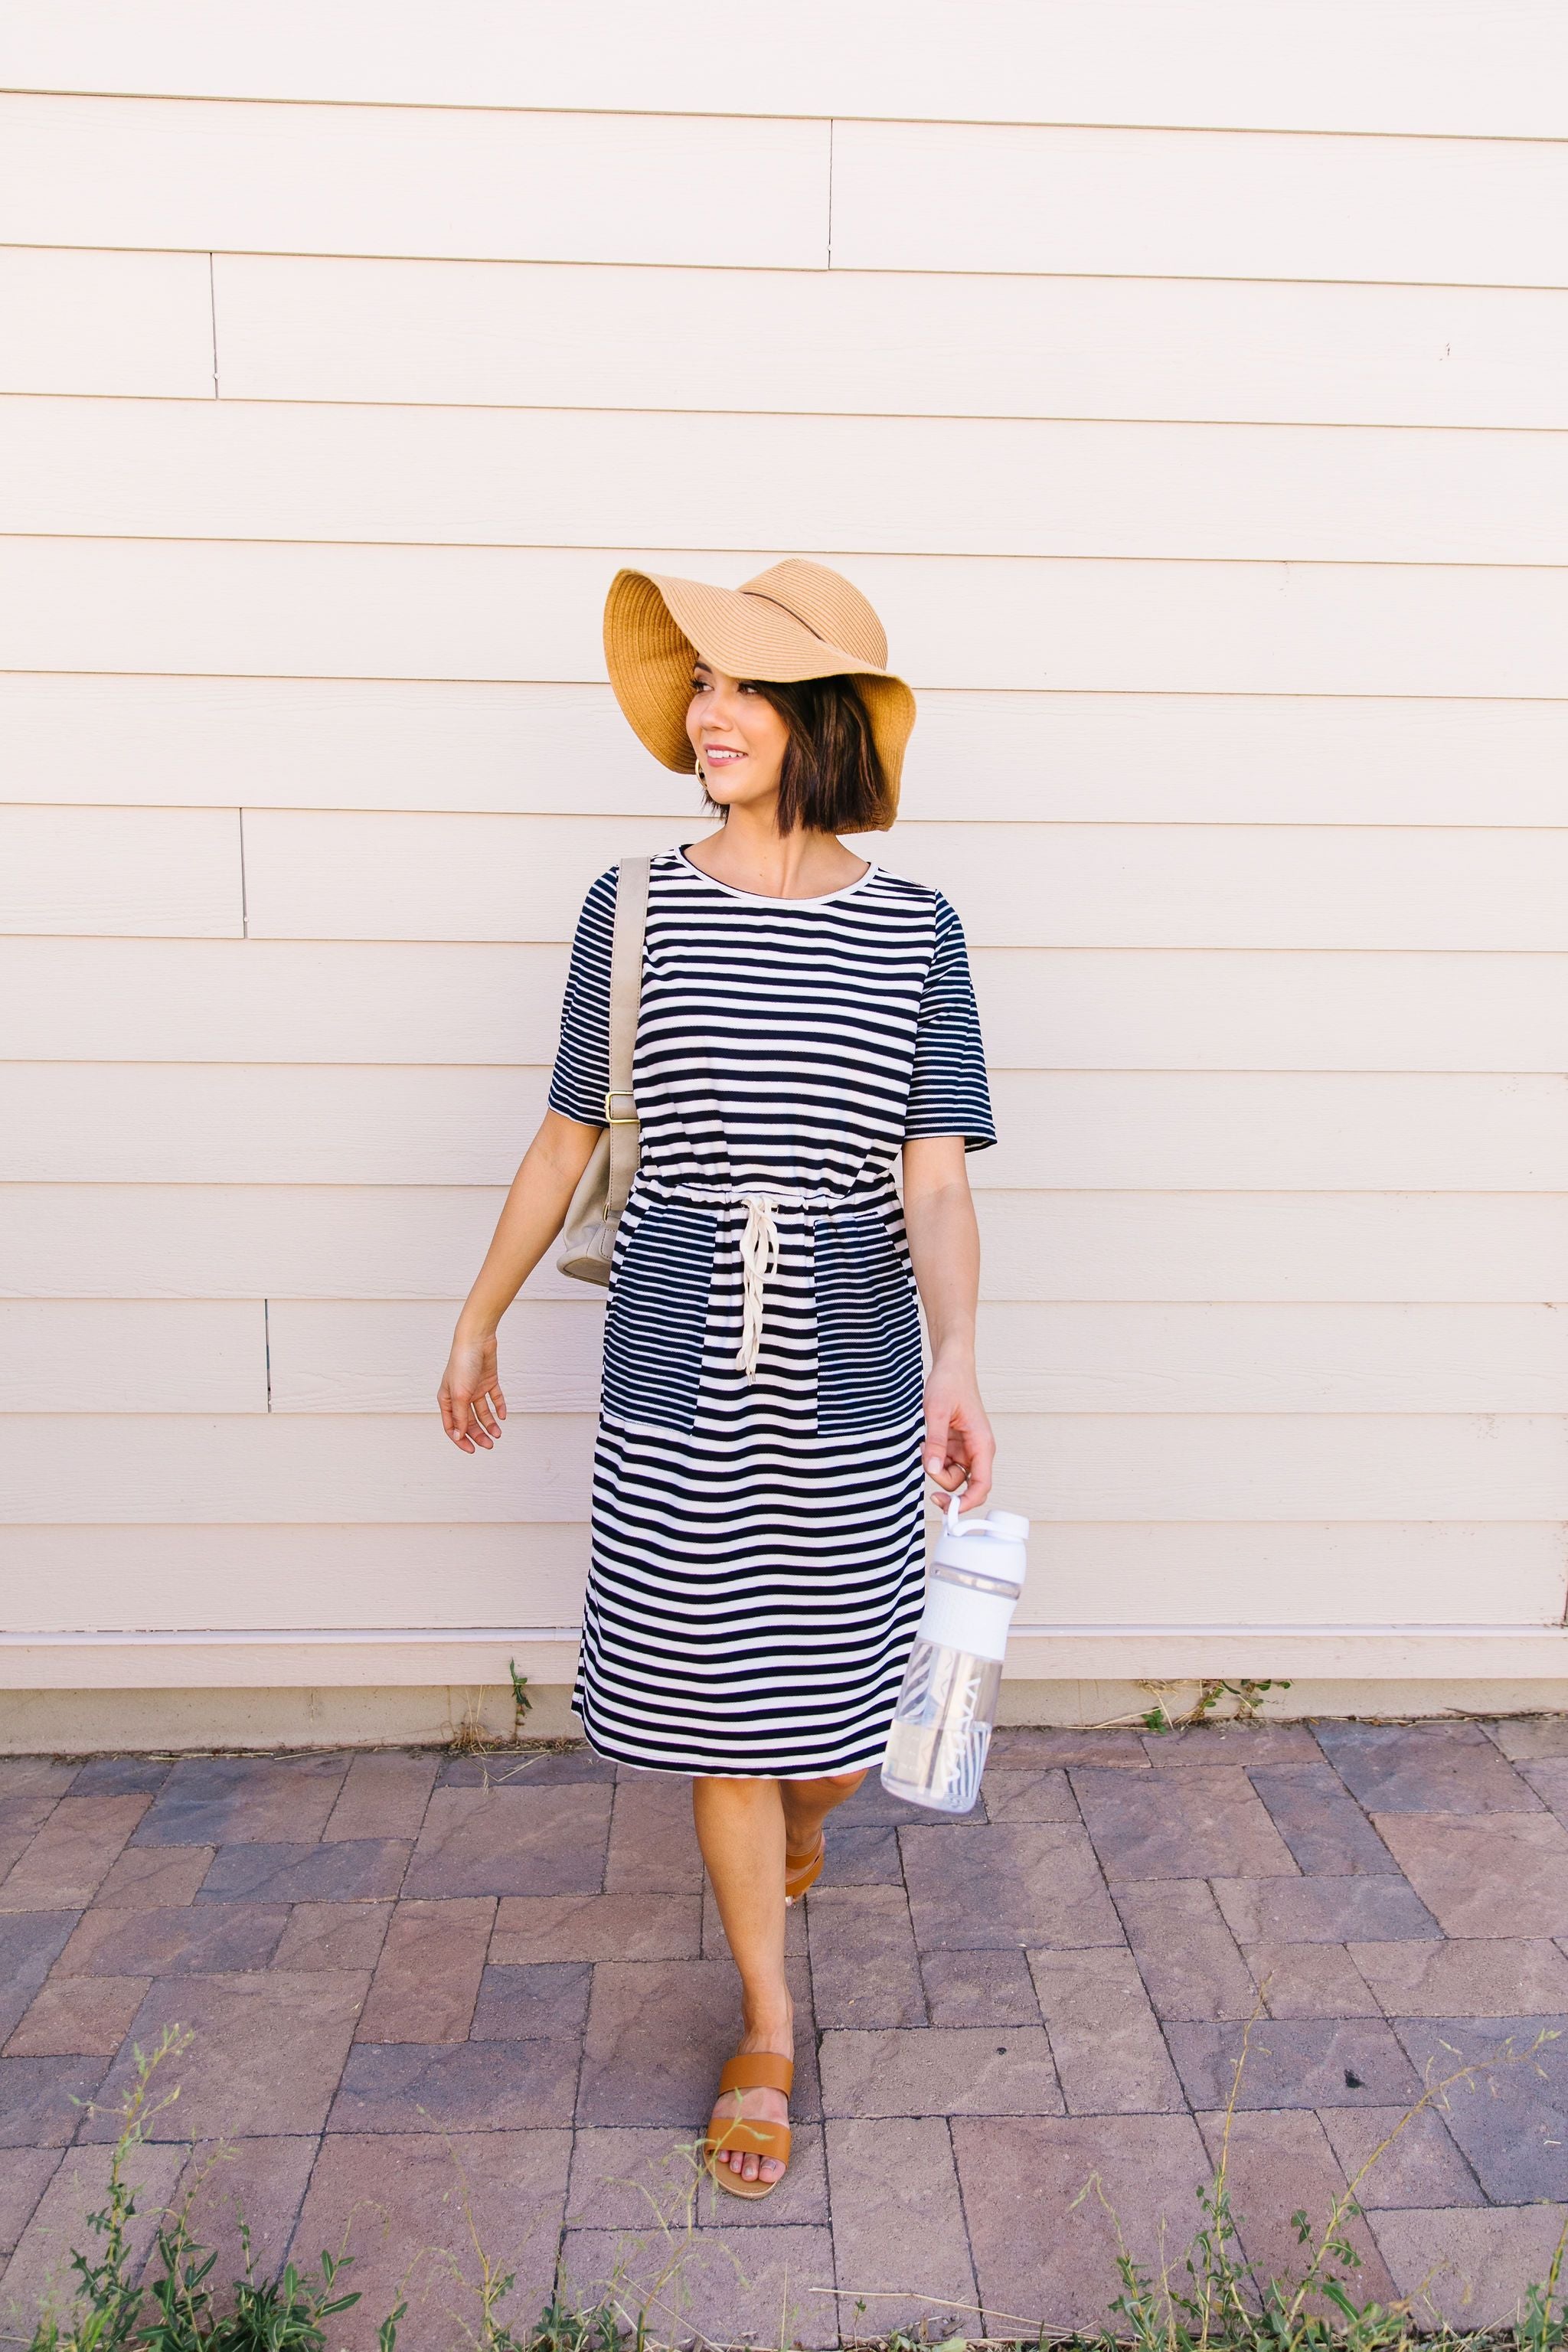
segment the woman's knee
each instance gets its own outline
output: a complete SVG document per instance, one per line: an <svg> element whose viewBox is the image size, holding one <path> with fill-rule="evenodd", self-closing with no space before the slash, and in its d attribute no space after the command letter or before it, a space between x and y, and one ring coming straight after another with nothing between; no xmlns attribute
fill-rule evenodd
<svg viewBox="0 0 1568 2352"><path fill-rule="evenodd" d="M842 1773L819 1775L808 1780L787 1780L779 1784L787 1801L793 1793L797 1791L804 1797L819 1798L825 1794L836 1802L850 1795L866 1777L865 1769Z"/></svg>
<svg viewBox="0 0 1568 2352"><path fill-rule="evenodd" d="M777 1780L759 1776L692 1775L693 1805L717 1804L730 1808L765 1809L778 1806L780 1785Z"/></svg>

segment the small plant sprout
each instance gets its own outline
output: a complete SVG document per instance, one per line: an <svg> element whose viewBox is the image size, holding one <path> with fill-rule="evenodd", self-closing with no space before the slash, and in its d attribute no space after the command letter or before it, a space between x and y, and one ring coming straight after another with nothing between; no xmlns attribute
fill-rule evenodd
<svg viewBox="0 0 1568 2352"><path fill-rule="evenodd" d="M526 1686L529 1678L519 1671L514 1659L509 1659L509 1667L514 1712L512 1732L512 1744L517 1745L521 1739L525 1719L531 1710L532 1702Z"/></svg>
<svg viewBox="0 0 1568 2352"><path fill-rule="evenodd" d="M153 2119L178 2100L178 2084L155 2100L151 2095L157 2068L188 2046L191 2036L176 2024L170 2024L150 2053L132 2045L133 2083L121 2107L104 2110L82 2101L88 2115L113 2114L121 2126L110 2151L109 2176L103 2206L87 2218L87 2227L100 2242L91 2253L73 2249L69 2263L77 2281L72 2307L63 2319L49 2309L41 2315L32 2339L32 2352L115 2352L137 2340L142 2304L141 2290L132 2281L131 2225L137 2210L136 2194L125 2176L133 2151L142 2145Z"/></svg>

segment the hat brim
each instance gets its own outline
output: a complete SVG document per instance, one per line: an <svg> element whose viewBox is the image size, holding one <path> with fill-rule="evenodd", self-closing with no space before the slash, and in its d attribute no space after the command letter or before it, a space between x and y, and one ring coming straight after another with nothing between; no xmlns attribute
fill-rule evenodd
<svg viewBox="0 0 1568 2352"><path fill-rule="evenodd" d="M853 677L867 709L889 794L889 824L896 811L903 755L915 719L915 697L903 679L814 635L781 606L754 593L624 569L612 581L605 609L604 641L610 682L625 717L650 753L671 771L694 772L697 762L685 721L691 697L690 663L699 656L730 676L782 684L840 675Z"/></svg>

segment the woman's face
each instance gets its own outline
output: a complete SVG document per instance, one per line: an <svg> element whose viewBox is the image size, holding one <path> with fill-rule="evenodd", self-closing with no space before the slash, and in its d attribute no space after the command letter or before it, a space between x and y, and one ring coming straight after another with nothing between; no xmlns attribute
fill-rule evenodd
<svg viewBox="0 0 1568 2352"><path fill-rule="evenodd" d="M763 803L778 792L788 736L787 721L757 689L699 659L693 664L687 730L705 778L709 798L723 808Z"/></svg>

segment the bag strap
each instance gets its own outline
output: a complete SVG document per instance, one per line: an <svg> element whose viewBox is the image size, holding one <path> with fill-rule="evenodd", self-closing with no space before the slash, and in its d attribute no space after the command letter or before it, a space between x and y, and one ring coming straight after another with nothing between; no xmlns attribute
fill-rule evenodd
<svg viewBox="0 0 1568 2352"><path fill-rule="evenodd" d="M604 1102L611 1148L606 1216L613 1223L623 1212L640 1158L640 1129L632 1093L633 1062L640 1007L643 955L651 860L644 856L622 859L618 867L612 946L609 1015L609 1089Z"/></svg>

